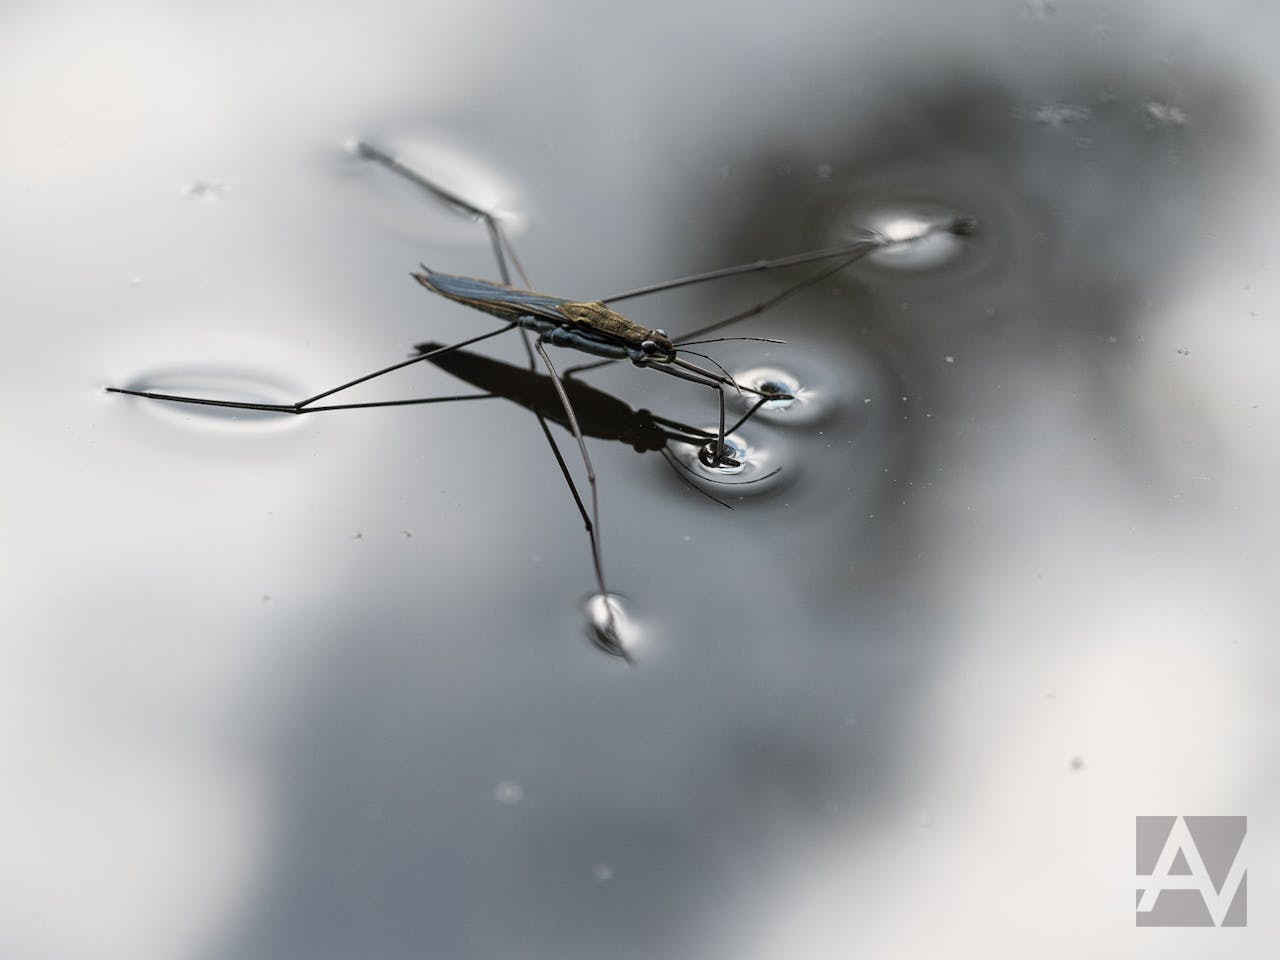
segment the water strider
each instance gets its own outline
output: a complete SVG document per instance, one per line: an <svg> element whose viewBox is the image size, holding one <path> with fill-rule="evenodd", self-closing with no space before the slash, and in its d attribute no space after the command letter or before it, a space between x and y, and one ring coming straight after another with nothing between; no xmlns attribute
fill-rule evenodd
<svg viewBox="0 0 1280 960"><path fill-rule="evenodd" d="M913 242L935 233L970 234L975 223L960 216L925 227L919 235L905 240L870 231L855 243L768 260L756 261L658 283L594 300L574 300L535 293L497 219L378 148L360 141L355 152L420 186L440 201L485 224L501 279L500 283L422 269L412 275L419 284L435 293L501 319L501 327L449 345L428 345L410 358L358 377L291 404L251 403L108 386L110 392L172 402L294 414L448 402L502 395L496 391L479 394L354 403L322 404L318 401L394 371L429 359L439 363L462 348L514 330L519 331L528 357L528 372L535 372L539 358L564 417L553 415L544 402L530 404L578 509L589 537L597 591L591 602L591 639L608 653L630 659L618 626L616 600L607 589L600 543L597 481L575 404L588 396L573 375L620 360L630 360L634 366L709 387L717 393L719 416L716 434L650 416L650 426L671 432L666 439L699 444L699 461L712 468L733 464L726 437L765 403L788 397L737 383L713 358L688 347L733 338L704 338L707 334L763 312L878 249ZM645 328L614 310L611 303L722 278L820 261L834 261L770 298L737 313L674 337L659 329ZM549 418L567 427L577 443L590 493L589 509L547 424ZM756 396L757 401L732 429L726 431L725 388ZM598 359L559 373L547 350L548 345L573 349ZM513 287L509 263L514 265L526 286ZM697 357L716 369L688 360ZM777 342L760 337L740 338Z"/></svg>

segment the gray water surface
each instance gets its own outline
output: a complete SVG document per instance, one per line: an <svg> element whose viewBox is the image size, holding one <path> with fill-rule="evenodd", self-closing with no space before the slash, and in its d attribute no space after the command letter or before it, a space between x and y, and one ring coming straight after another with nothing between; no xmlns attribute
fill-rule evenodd
<svg viewBox="0 0 1280 960"><path fill-rule="evenodd" d="M1275 426L1273 230L1276 94L1270 6L1036 3L589 7L577 4L12 6L0 15L5 366L3 742L7 809L0 848L0 954L31 958L270 958L1200 956L1198 941L1134 929L1133 817L1152 814L1247 814L1258 879L1249 929L1211 941L1214 956L1262 957L1277 944L1265 915L1274 803ZM289 417L182 407L101 392L109 385L281 404L406 358L416 343L457 341L493 327L492 318L431 296L407 276L416 266L497 279L484 227L352 152L356 139L375 143L499 217L537 289L584 300L675 276L842 243L956 214L976 217L978 231L879 253L724 333L777 338L704 347L745 382L785 378L801 400L744 426L748 486L690 486L654 451L593 439L607 580L626 610L633 667L591 646L582 613L595 584L583 525L533 416L504 399ZM629 317L679 334L778 294L804 271L756 274L626 302ZM584 377L630 406L707 429L716 419L712 392L623 364ZM425 363L342 393L354 403L469 391ZM513 365L525 357L514 334L474 348Z"/></svg>

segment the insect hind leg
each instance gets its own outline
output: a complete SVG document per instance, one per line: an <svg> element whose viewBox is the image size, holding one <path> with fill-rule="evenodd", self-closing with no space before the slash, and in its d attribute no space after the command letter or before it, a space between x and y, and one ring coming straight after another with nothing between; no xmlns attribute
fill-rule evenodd
<svg viewBox="0 0 1280 960"><path fill-rule="evenodd" d="M432 398L343 404L318 405L317 402L352 387L430 358L451 352L509 331L516 326L513 322L499 329L421 354L346 382L305 399L289 404L273 404L245 402L106 386L105 391L156 400L215 407L301 415L299 414L349 409L397 406L476 398L482 395L467 395L463 397Z"/></svg>
<svg viewBox="0 0 1280 960"><path fill-rule="evenodd" d="M440 201L473 217L483 221L489 234L493 251L503 283L510 284L511 274L507 263L509 259L527 286L531 286L523 268L498 220L492 213L477 206L432 180L397 157L361 139L355 143L354 150L359 156L372 160L387 169L420 187Z"/></svg>

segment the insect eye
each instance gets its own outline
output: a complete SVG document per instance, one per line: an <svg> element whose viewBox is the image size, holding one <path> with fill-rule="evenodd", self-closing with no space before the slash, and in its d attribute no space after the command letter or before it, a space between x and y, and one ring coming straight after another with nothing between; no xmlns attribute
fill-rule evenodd
<svg viewBox="0 0 1280 960"><path fill-rule="evenodd" d="M645 340L640 344L641 350L646 354L653 355L659 352L659 346L655 341L651 340Z"/></svg>

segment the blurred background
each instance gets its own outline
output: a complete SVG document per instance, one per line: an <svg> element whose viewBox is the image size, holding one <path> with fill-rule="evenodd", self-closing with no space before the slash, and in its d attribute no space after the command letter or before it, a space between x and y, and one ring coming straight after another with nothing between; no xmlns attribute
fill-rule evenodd
<svg viewBox="0 0 1280 960"><path fill-rule="evenodd" d="M0 311L5 329L0 640L0 955L22 960L795 957L1266 957L1277 950L1276 549L1280 544L1275 239L1279 16L1269 3L973 2L592 5L580 3L9 3L0 8ZM585 639L582 604L593 588L587 538L534 418L503 400L281 418L225 415L103 393L106 384L290 402L398 360L420 341L453 342L491 328L491 319L429 295L406 276L420 262L450 273L496 277L485 230L349 150L356 137L377 144L501 217L536 287L577 300L959 212L979 218L978 234L872 257L728 332L785 339L708 348L730 370L792 377L806 401L743 428L764 482L727 493L732 513L689 489L656 454L593 440L609 585L625 598L637 665L604 656ZM1249 925L1240 930L1135 927L1135 816L1248 815ZM628 302L630 317L678 334L771 296L805 274L779 270ZM621 364L587 378L635 407L704 426L716 417L710 392ZM468 392L425 363L350 391L351 402ZM524 355L514 336L476 348L511 363Z"/></svg>

